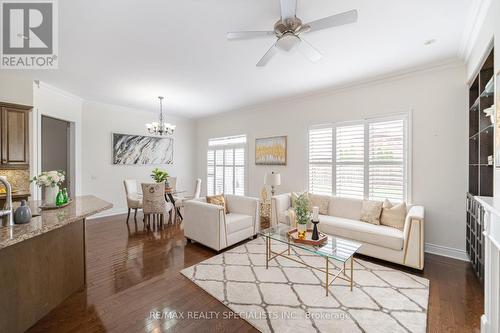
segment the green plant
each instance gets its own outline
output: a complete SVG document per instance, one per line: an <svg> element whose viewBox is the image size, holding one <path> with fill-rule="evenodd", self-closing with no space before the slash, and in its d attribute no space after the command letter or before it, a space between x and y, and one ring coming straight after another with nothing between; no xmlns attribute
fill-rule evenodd
<svg viewBox="0 0 500 333"><path fill-rule="evenodd" d="M309 222L311 215L309 199L307 194L303 193L295 200L294 207L293 207L295 211L297 223L300 224L305 224Z"/></svg>
<svg viewBox="0 0 500 333"><path fill-rule="evenodd" d="M157 183L159 183L166 182L169 175L167 171L159 169L160 168L156 168L152 170L151 178Z"/></svg>

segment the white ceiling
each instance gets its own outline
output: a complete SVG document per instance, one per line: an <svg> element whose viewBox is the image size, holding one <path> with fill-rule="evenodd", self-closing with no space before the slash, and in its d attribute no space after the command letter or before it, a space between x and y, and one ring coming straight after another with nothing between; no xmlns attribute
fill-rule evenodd
<svg viewBox="0 0 500 333"><path fill-rule="evenodd" d="M239 30L271 30L280 15L279 0L140 0L72 0L59 2L60 12L60 70L28 72L21 74L39 79L83 98L156 111L158 94L166 96L165 108L169 113L193 117L231 110L291 95L345 84L405 69L458 57L466 21L469 19L473 0L314 0L298 0L297 16L306 22L352 9L359 10L359 23L302 35L324 54L323 59L315 64L310 63L299 54L279 54L264 68L256 68L255 64L273 43L274 38L245 41L226 41L225 32ZM423 42L434 38L436 43L426 46Z"/></svg>

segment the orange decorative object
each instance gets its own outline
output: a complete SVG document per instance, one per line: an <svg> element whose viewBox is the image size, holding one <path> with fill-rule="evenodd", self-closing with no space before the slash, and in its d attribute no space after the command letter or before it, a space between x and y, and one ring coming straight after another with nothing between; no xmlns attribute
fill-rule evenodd
<svg viewBox="0 0 500 333"><path fill-rule="evenodd" d="M288 232L289 238L293 241L297 243L302 243L304 244L316 246L321 245L328 239L328 236L322 233L319 233L319 239L317 240L312 240L312 229L308 229L305 233L304 238L301 238L301 234L300 236L299 233L298 229L293 229L289 231Z"/></svg>

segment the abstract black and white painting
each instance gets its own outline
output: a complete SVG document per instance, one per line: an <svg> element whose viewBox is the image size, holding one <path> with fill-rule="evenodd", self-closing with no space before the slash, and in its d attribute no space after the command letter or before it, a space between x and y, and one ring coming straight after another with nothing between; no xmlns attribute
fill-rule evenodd
<svg viewBox="0 0 500 333"><path fill-rule="evenodd" d="M140 164L144 165L151 164L173 164L173 138L168 138L154 137L148 136L132 135L113 133L113 164Z"/></svg>

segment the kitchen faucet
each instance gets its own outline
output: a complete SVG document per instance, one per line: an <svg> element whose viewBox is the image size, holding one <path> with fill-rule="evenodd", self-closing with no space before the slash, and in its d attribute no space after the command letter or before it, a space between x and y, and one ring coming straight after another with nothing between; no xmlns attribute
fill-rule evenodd
<svg viewBox="0 0 500 333"><path fill-rule="evenodd" d="M6 225L9 226L13 226L14 224L13 214L12 193L12 189L10 184L7 180L7 176L0 176L0 182L1 184L2 182L5 187L6 191L6 196L5 203L3 209L4 210L0 210L0 217L2 218L7 217L7 221Z"/></svg>

